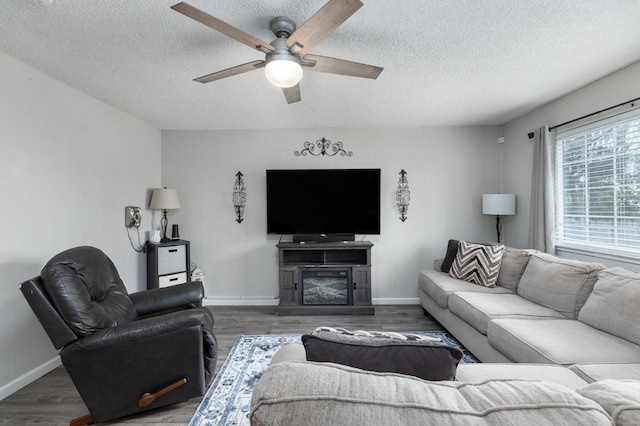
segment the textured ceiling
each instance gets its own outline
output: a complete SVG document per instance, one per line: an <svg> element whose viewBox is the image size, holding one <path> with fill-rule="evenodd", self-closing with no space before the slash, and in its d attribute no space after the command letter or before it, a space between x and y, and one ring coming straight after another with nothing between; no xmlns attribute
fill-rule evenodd
<svg viewBox="0 0 640 426"><path fill-rule="evenodd" d="M170 9L179 0L55 0L48 6L36 0L1 0L0 5L0 50L87 94L101 100L160 129L312 128L317 127L391 127L449 125L502 124L640 59L640 0L363 0L364 6L310 52L385 67L377 81L306 71L301 85L302 101L288 106L281 91L269 84L260 70L205 84L193 82L192 78L254 60L263 59L263 55ZM325 4L326 0L188 0L191 4L269 43L274 38L267 26L273 16L286 15L300 26Z"/></svg>

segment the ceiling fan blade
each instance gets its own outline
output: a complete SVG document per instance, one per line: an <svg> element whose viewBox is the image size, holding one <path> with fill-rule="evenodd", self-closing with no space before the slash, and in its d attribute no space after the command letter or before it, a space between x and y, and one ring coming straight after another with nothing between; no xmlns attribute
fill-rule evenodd
<svg viewBox="0 0 640 426"><path fill-rule="evenodd" d="M304 68L310 71L321 72L349 76L365 78L376 79L384 68L375 66L344 60L335 58L316 55L306 55L304 59L308 59L316 62L315 66Z"/></svg>
<svg viewBox="0 0 640 426"><path fill-rule="evenodd" d="M301 99L300 87L299 84L298 85L288 88L283 88L283 92L287 101L288 104L299 102Z"/></svg>
<svg viewBox="0 0 640 426"><path fill-rule="evenodd" d="M195 79L193 80L202 83L206 83L247 72L254 70L261 67L265 61L262 60L258 60L240 65L216 72Z"/></svg>
<svg viewBox="0 0 640 426"><path fill-rule="evenodd" d="M302 56L311 50L311 49L325 38L352 15L364 4L358 0L330 0L307 21L292 34L287 40L286 44L289 49L296 44L300 46L296 52Z"/></svg>
<svg viewBox="0 0 640 426"><path fill-rule="evenodd" d="M271 45L205 12L192 6L186 2L182 2L171 6L172 9L185 15L211 28L252 48L260 51L266 53L273 51L274 49Z"/></svg>

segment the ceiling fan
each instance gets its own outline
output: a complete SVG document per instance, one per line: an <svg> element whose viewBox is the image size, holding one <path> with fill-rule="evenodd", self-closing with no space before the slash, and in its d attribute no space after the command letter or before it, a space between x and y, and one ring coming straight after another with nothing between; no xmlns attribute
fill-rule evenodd
<svg viewBox="0 0 640 426"><path fill-rule="evenodd" d="M303 68L312 71L375 79L382 72L383 68L335 58L309 54L307 53L325 38L359 9L364 4L358 0L330 0L299 28L287 17L279 16L272 19L270 23L270 29L277 37L271 43L267 43L215 17L184 2L175 4L172 9L265 54L265 60L257 60L199 77L193 80L202 83L206 83L265 67L266 79L274 85L283 89L286 100L290 104L301 100L299 83L303 74Z"/></svg>

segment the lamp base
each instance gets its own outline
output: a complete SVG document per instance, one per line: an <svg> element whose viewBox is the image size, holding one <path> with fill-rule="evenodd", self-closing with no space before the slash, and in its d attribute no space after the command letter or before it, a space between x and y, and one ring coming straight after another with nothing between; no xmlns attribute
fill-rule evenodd
<svg viewBox="0 0 640 426"><path fill-rule="evenodd" d="M162 238L161 241L163 243L170 241L167 237L167 223L168 225L167 211L165 208L163 211L163 216L161 219Z"/></svg>
<svg viewBox="0 0 640 426"><path fill-rule="evenodd" d="M496 226L497 238L497 242L499 243L501 242L500 239L502 228L502 224L500 221L500 215L496 215Z"/></svg>

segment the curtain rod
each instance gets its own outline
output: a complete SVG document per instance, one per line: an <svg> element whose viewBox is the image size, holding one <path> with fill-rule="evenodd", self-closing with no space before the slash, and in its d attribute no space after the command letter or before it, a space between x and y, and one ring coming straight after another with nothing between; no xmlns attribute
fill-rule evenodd
<svg viewBox="0 0 640 426"><path fill-rule="evenodd" d="M580 117L579 117L557 125L548 127L550 131L557 128L589 117L611 110L625 105L640 100L640 97L609 107ZM529 132L528 135L529 139L532 139L534 136L534 132Z"/></svg>
<svg viewBox="0 0 640 426"><path fill-rule="evenodd" d="M640 97L609 107L592 113L591 113L575 119L559 124L554 126L550 126L548 130L552 130L561 126L568 124L602 113L636 101L640 100Z"/></svg>

